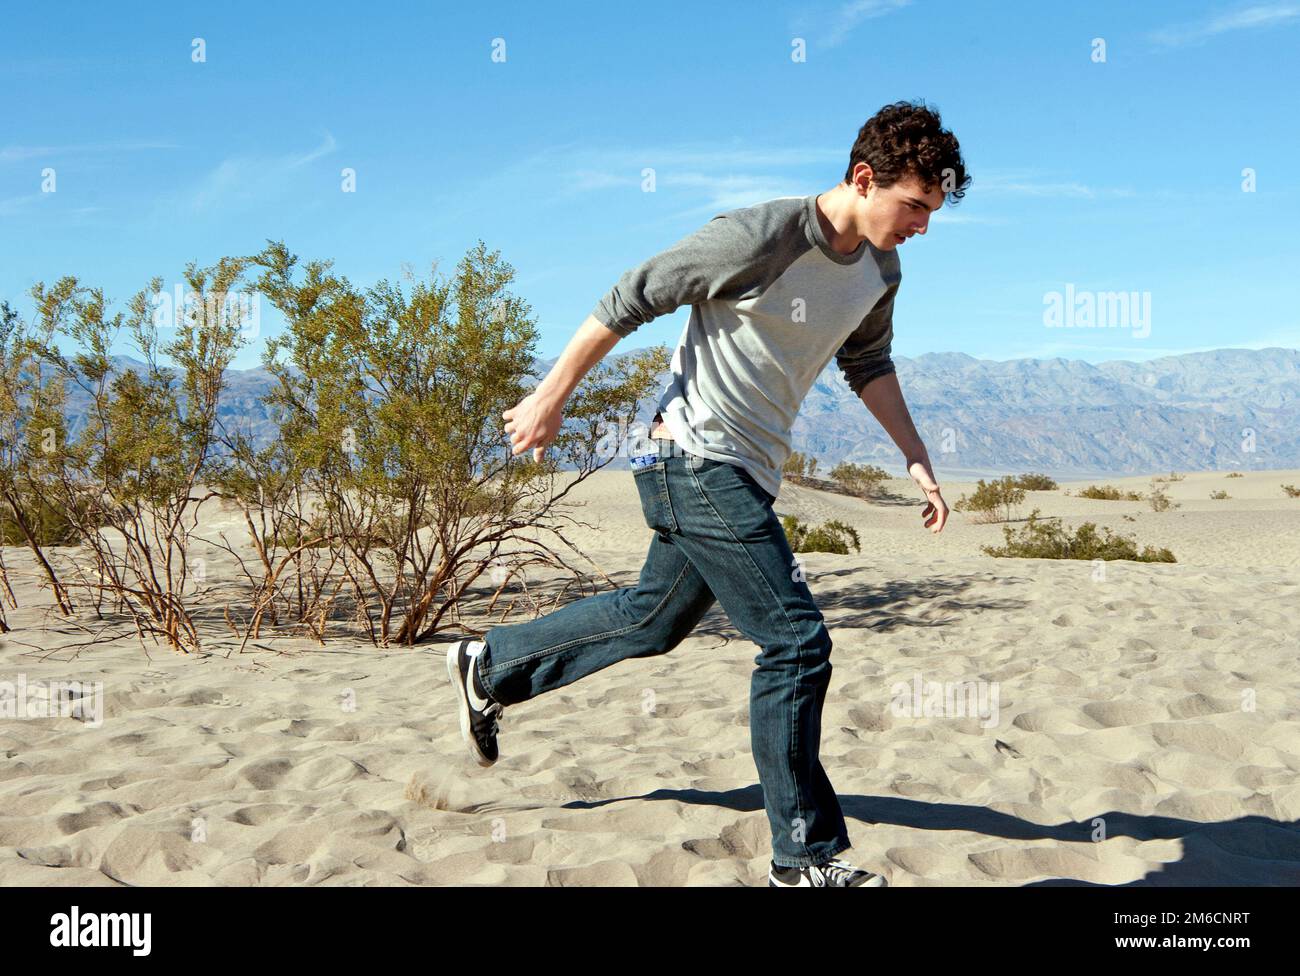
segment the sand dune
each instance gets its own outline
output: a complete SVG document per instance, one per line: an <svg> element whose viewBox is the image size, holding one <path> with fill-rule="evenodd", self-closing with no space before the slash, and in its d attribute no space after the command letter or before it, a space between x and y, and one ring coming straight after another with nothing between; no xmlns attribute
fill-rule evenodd
<svg viewBox="0 0 1300 976"><path fill-rule="evenodd" d="M1278 484L1300 484L1300 471L1191 474L1166 488L1181 509L1155 514L1145 503L1092 501L1054 492L1031 493L1025 504L1074 523L1090 520L1175 552L1177 564L1109 563L1100 582L1088 562L989 558L978 547L1002 542L1001 526L975 524L958 512L938 537L921 527L919 494L909 480L888 483L895 500L870 503L786 484L775 508L811 522L837 518L859 529L862 553L801 555L835 642L821 758L841 797L855 847L848 855L899 885L1300 883L1300 499L1287 499ZM261 640L266 647L225 656L237 642L212 626L205 657L185 657L126 638L70 652L86 632L51 614L23 550L4 551L21 602L0 652L0 682L103 681L103 718L0 718L0 883L54 885L506 884L511 885L764 885L770 840L748 739L748 683L757 649L740 637L717 607L671 655L628 661L505 712L498 765L475 767L460 740L439 646L377 650L361 638ZM602 471L574 492L595 528L574 530L573 540L621 585L633 585L649 540L629 473ZM907 714L899 688L969 681L997 694L994 714ZM235 578L230 555L210 551L208 579ZM950 504L974 484L942 481ZM1146 478L1108 478L1110 484L1146 490ZM216 512L204 528L235 522Z"/></svg>

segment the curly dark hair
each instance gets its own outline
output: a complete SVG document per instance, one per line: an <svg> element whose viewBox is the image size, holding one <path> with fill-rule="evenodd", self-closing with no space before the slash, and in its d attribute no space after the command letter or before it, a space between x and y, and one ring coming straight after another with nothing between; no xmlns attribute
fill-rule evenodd
<svg viewBox="0 0 1300 976"><path fill-rule="evenodd" d="M938 109L927 107L923 101L913 102L900 101L884 106L862 126L852 148L844 182L851 182L854 166L862 161L872 168L874 182L884 189L909 176L917 177L926 192L943 185L946 171L952 170L952 177L946 194L952 204L960 200L971 183L971 177L967 174L957 139L950 131L942 128Z"/></svg>

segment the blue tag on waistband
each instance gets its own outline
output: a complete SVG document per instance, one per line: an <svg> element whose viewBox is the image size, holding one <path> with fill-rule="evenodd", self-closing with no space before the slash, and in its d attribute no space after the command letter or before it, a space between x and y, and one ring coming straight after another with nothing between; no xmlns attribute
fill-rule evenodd
<svg viewBox="0 0 1300 976"><path fill-rule="evenodd" d="M649 454L630 458L629 463L634 470L639 469L653 465L661 459L657 453L655 454Z"/></svg>

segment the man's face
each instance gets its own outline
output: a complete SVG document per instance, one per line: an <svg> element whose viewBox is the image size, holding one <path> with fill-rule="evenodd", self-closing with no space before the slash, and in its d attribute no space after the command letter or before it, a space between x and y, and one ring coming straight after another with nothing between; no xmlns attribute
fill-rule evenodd
<svg viewBox="0 0 1300 976"><path fill-rule="evenodd" d="M927 193L915 176L909 176L887 188L880 188L873 181L863 194L862 188L867 186L870 170L862 163L863 178L854 184L859 187L858 208L859 230L878 250L892 250L915 234L925 234L931 214L944 204L945 195L936 184Z"/></svg>

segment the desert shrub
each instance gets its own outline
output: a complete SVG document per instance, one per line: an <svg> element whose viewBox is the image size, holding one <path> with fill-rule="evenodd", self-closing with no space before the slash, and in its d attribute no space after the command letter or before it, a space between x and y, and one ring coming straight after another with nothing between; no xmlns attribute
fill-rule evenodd
<svg viewBox="0 0 1300 976"><path fill-rule="evenodd" d="M1140 492L1132 491L1127 491L1111 485L1091 485L1079 491L1079 497L1103 500L1124 500L1135 501L1142 500L1143 496Z"/></svg>
<svg viewBox="0 0 1300 976"><path fill-rule="evenodd" d="M875 491L881 482L890 477L884 469L871 465L859 465L841 461L830 473L829 477L851 494L867 495Z"/></svg>
<svg viewBox="0 0 1300 976"><path fill-rule="evenodd" d="M268 548L289 550L299 547L318 549L328 549L330 545L329 537L329 525L324 517L318 516L296 522L287 522L285 527L278 531L267 535L266 542Z"/></svg>
<svg viewBox="0 0 1300 976"><path fill-rule="evenodd" d="M830 521L819 527L804 526L795 516L787 515L782 518L782 525L793 552L827 552L841 554L849 554L848 544L852 544L854 551L860 552L860 540L858 534L854 528L838 521Z"/></svg>
<svg viewBox="0 0 1300 976"><path fill-rule="evenodd" d="M784 476L798 478L809 478L813 477L819 462L816 458L799 452L794 452L787 458L782 468Z"/></svg>
<svg viewBox="0 0 1300 976"><path fill-rule="evenodd" d="M80 554L93 561L94 576L78 571L78 582L101 615L103 598L112 597L115 613L128 618L139 638L163 639L178 652L201 650L195 607L204 579L203 560L191 557L200 507L213 493L199 491L214 467L221 430L217 415L226 369L247 337L242 327L249 316L242 301L232 301L248 258L224 258L207 270L190 263L184 276L196 307L180 312L173 324L151 298L162 294L162 277L155 277L129 301L126 313L109 314L102 289L85 286L74 276L63 276L50 287L38 281L30 291L37 311L35 329L42 338L35 360L51 381L43 386L38 375L27 389L32 412L28 429L42 434L40 448L30 445L16 472L36 499L61 510L59 519L75 530ZM124 324L142 358L140 369L120 369L109 354ZM74 435L66 423L67 390L74 385L89 399L80 431ZM66 357L56 336L78 350ZM175 368L162 365L163 355L175 362Z"/></svg>
<svg viewBox="0 0 1300 976"><path fill-rule="evenodd" d="M1239 478L1244 477L1244 474L1240 472L1231 472L1224 477L1231 478Z"/></svg>
<svg viewBox="0 0 1300 976"><path fill-rule="evenodd" d="M1281 485L1283 489L1289 497L1300 497L1300 489L1293 485Z"/></svg>
<svg viewBox="0 0 1300 976"><path fill-rule="evenodd" d="M76 546L80 538L77 528L77 521L70 517L65 509L52 505L47 499L29 499L21 508L27 523L27 527L38 546ZM25 546L30 542L14 516L11 508L7 505L0 505L0 545ZM77 510L82 520L103 526L103 520L95 517L89 510L91 501L87 494L76 499Z"/></svg>
<svg viewBox="0 0 1300 976"><path fill-rule="evenodd" d="M1058 486L1057 482L1045 474L1027 473L1019 476L1015 480L1016 486L1027 491L1057 490Z"/></svg>
<svg viewBox="0 0 1300 976"><path fill-rule="evenodd" d="M1229 499L1230 497L1225 490L1217 490L1211 492L1209 497L1216 500Z"/></svg>
<svg viewBox="0 0 1300 976"><path fill-rule="evenodd" d="M1013 508L1024 500L1025 490L1017 485L1015 479L1010 476L1005 476L998 480L987 483L982 479L978 480L976 489L969 499L963 494L952 507L955 511L969 511L974 513L973 520L977 522L1008 521L1011 517Z"/></svg>
<svg viewBox="0 0 1300 976"><path fill-rule="evenodd" d="M1139 552L1135 541L1130 537L1113 534L1108 527L1103 527L1104 537L1098 534L1096 524L1086 521L1071 534L1056 520L1038 518L1038 508L1029 515L1028 523L1015 532L1009 527L1003 528L1005 545L1001 547L981 546L982 551L991 556L1029 558L1126 560L1148 562L1176 562L1169 549L1146 546Z"/></svg>
<svg viewBox="0 0 1300 976"><path fill-rule="evenodd" d="M427 281L409 276L410 287L385 280L363 291L331 272L332 261L310 261L303 268L282 242L272 242L251 260L262 271L257 287L285 317L285 328L267 343L264 366L278 382L265 401L279 419L284 459L239 456L247 479L261 485L268 462L291 473L317 503L319 519L308 518L288 497L273 502L291 515L263 543L276 550L248 573L257 599L241 623L246 641L278 606L322 643L327 622L352 619L376 645L416 644L448 629L460 630L476 579L490 579L494 592L484 612L491 615L498 599L510 599L501 616L516 608L541 609L522 580L530 564L559 569L586 584L561 548L575 549L564 535L573 505L556 476L562 463L577 470L580 481L598 469L611 428L623 429L668 362L662 346L595 366L564 405L565 423L541 461L513 454L502 429L502 413L528 396L537 330L526 303L509 289L515 270L481 242L458 264L453 278L435 274ZM298 561L322 543L329 565L320 573ZM244 504L260 510L264 503L245 492ZM305 575L306 598L292 602Z"/></svg>
<svg viewBox="0 0 1300 976"><path fill-rule="evenodd" d="M1150 492L1148 499L1153 510L1158 512L1180 507L1180 504L1172 501L1158 484L1162 479L1153 478Z"/></svg>

